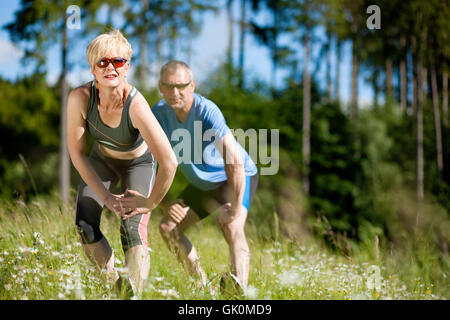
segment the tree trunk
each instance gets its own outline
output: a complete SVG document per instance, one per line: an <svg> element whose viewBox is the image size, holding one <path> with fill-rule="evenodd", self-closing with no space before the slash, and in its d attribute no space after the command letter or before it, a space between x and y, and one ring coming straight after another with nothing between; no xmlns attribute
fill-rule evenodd
<svg viewBox="0 0 450 320"><path fill-rule="evenodd" d="M439 182L442 182L443 176L443 161L442 142L441 125L439 105L439 100L437 82L437 76L436 71L434 63L431 67L431 74L432 96L434 116L435 131L436 139L436 144L437 160L438 174Z"/></svg>
<svg viewBox="0 0 450 320"><path fill-rule="evenodd" d="M69 88L66 80L67 70L67 56L68 44L66 22L67 17L63 22L62 31L62 70L60 80L61 78L61 116L60 118L61 126L59 156L59 187L61 200L65 203L69 203L70 191L70 162L67 144L67 100L69 92Z"/></svg>
<svg viewBox="0 0 450 320"><path fill-rule="evenodd" d="M193 41L194 36L191 32L190 34L185 36L184 39L186 42L186 46L187 62L189 65L192 64L193 48Z"/></svg>
<svg viewBox="0 0 450 320"><path fill-rule="evenodd" d="M417 82L417 202L418 200L416 226L418 226L422 219L423 213L424 185L423 183L424 179L424 170L423 147L423 117L424 95L424 78L426 78L426 71L419 62L417 66L417 75L418 73Z"/></svg>
<svg viewBox="0 0 450 320"><path fill-rule="evenodd" d="M359 160L361 155L360 150L361 143L360 139L359 130L358 107L358 82L357 84L358 78L358 54L357 49L358 45L356 37L355 39L354 37L352 47L352 69L351 92L350 113L350 117L352 122L354 139L354 145L355 149L354 156L356 160Z"/></svg>
<svg viewBox="0 0 450 320"><path fill-rule="evenodd" d="M416 51L416 42L415 37L412 37L411 40L411 78L412 96L411 105L413 112L413 114L416 114L417 110L417 86L418 72L417 68L414 67L416 58L414 54Z"/></svg>
<svg viewBox="0 0 450 320"><path fill-rule="evenodd" d="M303 84L303 131L302 144L303 166L303 188L306 195L310 194L309 193L309 174L310 152L310 106L311 102L310 91L310 76L309 72L310 54L310 31L307 27L304 37L305 59L304 63Z"/></svg>
<svg viewBox="0 0 450 320"><path fill-rule="evenodd" d="M442 99L443 106L442 104L443 114L443 123L446 128L448 125L448 76L447 71L444 71L442 77L443 81L442 86L443 90Z"/></svg>
<svg viewBox="0 0 450 320"><path fill-rule="evenodd" d="M401 90L400 94L401 98L401 107L403 111L406 111L407 107L407 84L406 67L406 63L404 59L402 59L400 63L400 74Z"/></svg>
<svg viewBox="0 0 450 320"><path fill-rule="evenodd" d="M352 120L356 120L358 111L357 92L358 87L357 83L358 71L358 66L357 45L355 40L353 40L352 49L352 61L351 82L351 91L350 112L350 116Z"/></svg>
<svg viewBox="0 0 450 320"><path fill-rule="evenodd" d="M406 39L404 35L402 35L400 39L400 45L401 43L402 51L400 65L400 88L401 86L400 93L401 107L403 111L406 111L407 105L407 85L406 64Z"/></svg>
<svg viewBox="0 0 450 320"><path fill-rule="evenodd" d="M392 61L390 57L389 57L385 59L386 77L386 88L385 97L386 103L391 102L393 97L392 94Z"/></svg>
<svg viewBox="0 0 450 320"><path fill-rule="evenodd" d="M331 104L332 98L332 94L331 73L331 49L330 51L331 43L331 34L329 31L327 34L326 51L326 72L327 92L327 102Z"/></svg>
<svg viewBox="0 0 450 320"><path fill-rule="evenodd" d="M146 14L149 8L148 9L149 2L146 0L141 0L141 15L143 26L140 32L140 56L141 64L139 70L139 80L141 89L146 89L147 79L147 67L148 63L147 58L147 40L148 24L146 21Z"/></svg>
<svg viewBox="0 0 450 320"><path fill-rule="evenodd" d="M228 0L226 6L227 10L228 24L228 36L227 55L227 59L228 67L231 69L233 65L233 61L232 57L233 51L233 21L232 6L233 0Z"/></svg>
<svg viewBox="0 0 450 320"><path fill-rule="evenodd" d="M278 63L278 39L279 17L279 11L277 6L275 5L273 9L273 28L272 51L272 65L271 86L272 96L275 96L276 92L276 87L277 85L276 78Z"/></svg>
<svg viewBox="0 0 450 320"><path fill-rule="evenodd" d="M158 73L163 64L162 45L164 37L164 27L162 23L160 23L157 28L156 50L156 57L158 65Z"/></svg>
<svg viewBox="0 0 450 320"><path fill-rule="evenodd" d="M374 82L372 82L374 93L374 107L377 108L379 107L379 95L380 89L378 83L379 75L380 73L378 67L375 67L374 74L372 81Z"/></svg>
<svg viewBox="0 0 450 320"><path fill-rule="evenodd" d="M336 36L336 68L335 88L335 101L340 102L340 92L339 94L340 88L340 65L341 51L341 47L342 45L340 40L338 36Z"/></svg>
<svg viewBox="0 0 450 320"><path fill-rule="evenodd" d="M412 106L413 113L414 115L417 111L417 78L415 74L413 72L412 76L412 80L411 78L412 84L412 102L411 106Z"/></svg>
<svg viewBox="0 0 450 320"><path fill-rule="evenodd" d="M241 0L241 19L240 26L241 30L240 37L240 42L239 63L239 87L242 89L244 86L244 67L245 45L246 23L246 4L247 0Z"/></svg>

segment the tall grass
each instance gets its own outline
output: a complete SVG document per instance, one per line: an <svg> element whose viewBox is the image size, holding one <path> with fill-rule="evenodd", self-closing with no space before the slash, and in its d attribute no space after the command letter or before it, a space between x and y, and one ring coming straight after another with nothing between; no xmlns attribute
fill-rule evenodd
<svg viewBox="0 0 450 320"><path fill-rule="evenodd" d="M257 218L249 218L246 229L251 255L249 286L241 299L444 299L450 297L448 275L449 258L440 256L428 245L429 241L425 235L412 241L406 249L394 253L383 241L368 243L349 257L329 250L319 242L311 239L299 244L284 239L274 230L272 235L262 235L260 231L269 229L259 227ZM19 201L0 201L0 299L119 299L110 286L102 281L101 277L83 254L74 225L74 206L65 206L54 197L39 197L27 204ZM187 274L168 250L159 235L158 224L162 214L155 210L149 224L149 247L151 258L151 272L141 299L225 299L218 290L212 293L198 289L194 280ZM221 274L228 271L228 248L213 217L209 217L189 230L187 234L199 252L201 262L211 281L213 287L218 288ZM124 267L124 255L121 249L118 218L105 211L102 217L102 230L115 251L117 267Z"/></svg>

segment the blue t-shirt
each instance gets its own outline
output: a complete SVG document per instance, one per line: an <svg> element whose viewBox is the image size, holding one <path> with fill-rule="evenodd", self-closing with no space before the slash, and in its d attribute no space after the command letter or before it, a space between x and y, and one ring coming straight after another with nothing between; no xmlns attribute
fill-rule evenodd
<svg viewBox="0 0 450 320"><path fill-rule="evenodd" d="M215 139L220 139L227 134L231 132L220 109L213 102L198 94L194 93L194 102L185 120L181 124L177 119L175 111L170 107L163 98L151 109L166 134L177 157L180 169L190 183L201 190L211 190L217 188L223 181L227 180L223 158L221 154L214 144ZM258 172L255 164L242 146L237 142L244 164L245 176L253 176Z"/></svg>

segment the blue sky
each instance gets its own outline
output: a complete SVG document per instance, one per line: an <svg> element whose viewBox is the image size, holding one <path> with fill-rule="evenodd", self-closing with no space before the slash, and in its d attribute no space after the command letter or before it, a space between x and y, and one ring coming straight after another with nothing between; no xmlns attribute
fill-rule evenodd
<svg viewBox="0 0 450 320"><path fill-rule="evenodd" d="M195 74L198 83L200 82L219 65L225 57L228 35L226 11L222 10L217 14L209 13L204 15L202 31L193 41L193 55L190 64ZM271 64L268 50L258 44L252 36L248 35L246 39L246 45L245 68L248 78L257 78L270 83ZM0 68L0 77L13 80L30 72L30 67L22 67L19 63L23 51L11 42L6 31L0 29L0 58L7 62L7 68ZM91 77L85 57L85 49L88 43L89 39L81 40L77 39L77 43L73 45L73 49L69 54L69 61L72 65L71 71L69 75L69 81L72 86L78 85L91 79ZM347 42L344 46L344 52L341 62L340 96L343 101L348 101L350 93L351 55L350 57L351 44ZM59 46L55 45L48 52L47 66L48 70L48 81L52 83L57 80L60 70L60 63ZM0 13L0 26L13 21L15 12L20 6L20 0L2 2ZM358 96L361 104L365 104L373 98L372 90L359 76L359 92ZM320 85L325 86L325 69L323 64L314 76L318 79ZM320 46L317 44L312 46L312 59L318 56ZM280 70L277 76L277 83L280 84L287 73ZM236 50L238 47L238 30L236 26L234 41ZM235 0L235 16L239 18L239 9ZM299 46L299 57L302 62L303 51ZM74 37L76 31L70 30L69 36ZM186 59L185 56L180 55L177 59ZM337 62L332 56L332 66ZM235 61L237 61L237 50L234 54ZM134 46L134 51L138 54L137 46ZM334 67L332 67L332 77L334 78ZM319 29L317 36L321 36ZM311 71L315 68L311 65Z"/></svg>

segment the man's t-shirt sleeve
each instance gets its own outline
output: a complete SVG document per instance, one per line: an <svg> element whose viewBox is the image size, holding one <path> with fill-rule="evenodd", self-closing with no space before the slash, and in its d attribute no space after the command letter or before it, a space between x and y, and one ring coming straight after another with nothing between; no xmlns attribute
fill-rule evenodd
<svg viewBox="0 0 450 320"><path fill-rule="evenodd" d="M151 109L151 110L155 117L158 121L159 122L161 123L160 114L161 109L159 103L157 104L152 108Z"/></svg>
<svg viewBox="0 0 450 320"><path fill-rule="evenodd" d="M210 103L206 112L205 117L203 123L205 130L212 130L216 139L220 139L227 134L231 132L229 128L226 123L225 119L222 113L218 107L214 103Z"/></svg>

